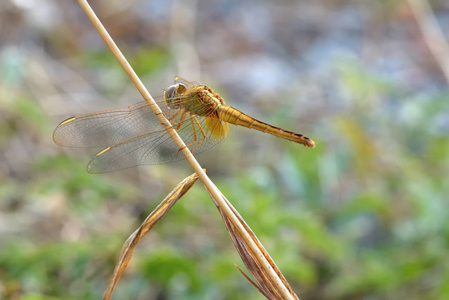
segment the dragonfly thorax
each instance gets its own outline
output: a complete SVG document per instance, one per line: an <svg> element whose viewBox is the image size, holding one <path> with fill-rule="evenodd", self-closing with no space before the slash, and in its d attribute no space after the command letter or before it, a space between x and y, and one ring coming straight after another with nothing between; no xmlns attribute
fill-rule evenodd
<svg viewBox="0 0 449 300"><path fill-rule="evenodd" d="M217 107L224 104L222 99L208 87L200 85L189 87L182 83L177 83L170 86L164 93L164 99L167 105L172 109L183 109L188 112L196 115L205 116L210 114L217 109Z"/></svg>

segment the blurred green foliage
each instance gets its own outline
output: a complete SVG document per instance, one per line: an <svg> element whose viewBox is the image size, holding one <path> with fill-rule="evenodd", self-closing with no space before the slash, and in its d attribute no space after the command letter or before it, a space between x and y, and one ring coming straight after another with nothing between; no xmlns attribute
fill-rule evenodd
<svg viewBox="0 0 449 300"><path fill-rule="evenodd" d="M318 146L313 150L257 133L232 127L227 141L211 151L216 151L204 166L222 192L234 205L259 238L301 299L449 299L449 212L447 208L449 191L449 139L448 132L449 92L446 85L435 83L431 89L421 90L422 74L407 87L393 76L369 68L359 61L345 58L335 63L336 76L332 80L344 96L338 105L331 101L311 117L307 111L298 117L294 108L299 106L286 88L280 103L267 109L266 121L289 129L299 127L296 118L308 128L307 135L317 141ZM67 85L77 92L86 86L71 81L59 67L60 61L39 57L28 64L26 55L0 49L0 148L0 298L11 300L101 299L110 278L123 243L152 210L190 171L179 163L133 169L105 175L90 175L84 170L89 157L80 149L72 151L55 146L51 139L52 130L59 121L73 113L67 106L73 100L62 97L62 103L51 97ZM131 264L118 284L113 299L261 299L261 295L243 278L233 263L243 266L212 202L199 182L137 248ZM90 80L105 80L96 88L107 97L127 87L126 77L111 54L103 49L86 50L80 45L64 45L64 39L43 37L50 48L72 53L72 47L80 47L80 56L66 60L94 73ZM171 66L173 58L169 46L143 47L132 55L132 63L139 75L156 77ZM252 51L260 45L240 37L237 41ZM53 72L63 83L45 84L45 76ZM58 71L48 71L38 64L42 59ZM251 86L242 92L257 91L260 86ZM213 20L223 26L218 15Z"/></svg>
<svg viewBox="0 0 449 300"><path fill-rule="evenodd" d="M238 209L259 237L295 289L305 299L337 299L374 297L381 299L444 299L449 296L449 264L446 259L449 248L449 220L446 205L449 188L445 177L448 161L449 139L405 119L391 118L367 108L370 104L358 103L344 114L327 121L337 137L332 144L326 142L326 136L318 137L319 146L311 152L285 142L286 152L280 162L270 162L241 171L230 178L217 178L217 184ZM100 299L111 273L122 243L141 220L134 218L126 228L119 225L106 229L97 213L106 205L126 208L128 199L142 196L130 185L108 176L93 176L85 172L86 159L61 154L38 158L32 166L38 177L19 184L4 177L0 189L3 208L17 214L19 209L10 205L29 206L28 201L43 201L58 196L65 200L65 216L73 222L83 222L90 227L101 226L104 230L89 228L76 241L60 239L31 232L22 236L12 230L9 238L2 241L0 255L0 274L4 299L16 299L14 295L23 295L22 299ZM115 299L136 299L143 293L164 295L169 299L256 299L260 297L232 265L233 261L241 264L209 198L198 184L155 230L157 244L141 246L124 278L120 281L115 295ZM360 68L348 67L341 74L353 100L375 94L383 96L393 90L402 92L389 83L379 83L378 78L360 74ZM10 110L22 118L42 136L47 135L51 124L28 99L19 99ZM410 102L420 107L415 119L432 121L439 111L448 109L449 103L441 101L445 96L439 95L434 98ZM17 197L24 198L20 204L12 204ZM3 139L11 138L12 134L3 134Z"/></svg>

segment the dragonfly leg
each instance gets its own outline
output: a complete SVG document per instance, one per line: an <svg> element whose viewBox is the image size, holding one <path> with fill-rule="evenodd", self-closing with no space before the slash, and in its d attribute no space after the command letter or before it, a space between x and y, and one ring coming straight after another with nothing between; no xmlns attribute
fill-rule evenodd
<svg viewBox="0 0 449 300"><path fill-rule="evenodd" d="M200 130L203 136L203 137L195 147L190 150L192 153L206 138L206 134L197 120L193 115L190 120L194 137L194 140L186 146L187 148L194 144L198 141L195 126L195 122L196 124ZM177 151L177 152L172 155L177 155L180 150Z"/></svg>
<svg viewBox="0 0 449 300"><path fill-rule="evenodd" d="M172 124L172 125L177 131L182 125L184 121L185 117L185 113L184 109L182 109L175 113L174 113L163 110L164 113L170 115L171 115L171 117L166 119ZM180 115L181 114L183 114L180 121L178 122L176 122L172 121Z"/></svg>
<svg viewBox="0 0 449 300"><path fill-rule="evenodd" d="M182 112L181 118L180 118L179 122L175 123L172 123L172 125L175 130L179 130L179 129L183 124L185 120L187 113L183 109L179 112ZM171 123L171 119L169 119L170 121Z"/></svg>
<svg viewBox="0 0 449 300"><path fill-rule="evenodd" d="M194 123L195 122L201 132L203 136L203 137L194 148L191 149L191 152L193 152L197 147L203 143L206 138L206 134L199 123L197 119L193 116L191 119L192 128L193 128L194 137L194 141L187 146L189 146L197 141L197 138Z"/></svg>
<svg viewBox="0 0 449 300"><path fill-rule="evenodd" d="M170 118L166 118L170 121L171 121L178 116L184 111L182 110L177 111L179 112L174 113L167 111L165 111L163 112L168 114L172 116Z"/></svg>
<svg viewBox="0 0 449 300"><path fill-rule="evenodd" d="M168 115L173 116L175 113L170 112L165 110L162 110L163 113Z"/></svg>

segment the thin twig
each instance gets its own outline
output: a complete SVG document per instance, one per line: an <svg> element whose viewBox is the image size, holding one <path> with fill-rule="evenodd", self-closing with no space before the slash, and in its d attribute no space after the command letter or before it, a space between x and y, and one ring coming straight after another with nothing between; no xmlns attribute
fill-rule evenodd
<svg viewBox="0 0 449 300"><path fill-rule="evenodd" d="M437 22L429 2L425 0L408 0L410 6L421 30L424 38L431 52L444 74L449 85L449 46L441 29Z"/></svg>
<svg viewBox="0 0 449 300"><path fill-rule="evenodd" d="M141 81L131 67L106 30L89 5L86 0L77 0L107 45L140 93L180 150L205 186L208 191L222 211L233 225L238 232L247 243L248 248L254 253L254 256L258 263L261 264L271 278L271 282L275 282L282 299L294 299L289 291L265 257L244 227L222 197L219 190L209 178L169 122L162 113L154 100Z"/></svg>

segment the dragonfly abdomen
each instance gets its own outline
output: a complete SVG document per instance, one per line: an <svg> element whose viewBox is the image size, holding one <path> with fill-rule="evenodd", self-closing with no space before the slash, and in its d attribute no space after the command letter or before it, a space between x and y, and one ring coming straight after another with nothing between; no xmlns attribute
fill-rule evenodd
<svg viewBox="0 0 449 300"><path fill-rule="evenodd" d="M260 121L249 116L232 107L228 106L220 106L217 110L218 115L220 119L224 121L235 125L242 126L255 129L262 132L268 133L281 138L298 143L302 144L309 147L315 147L315 142L301 134L296 133L282 129Z"/></svg>

